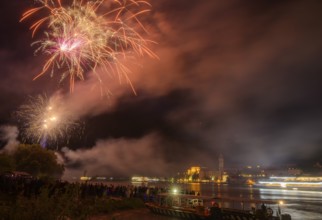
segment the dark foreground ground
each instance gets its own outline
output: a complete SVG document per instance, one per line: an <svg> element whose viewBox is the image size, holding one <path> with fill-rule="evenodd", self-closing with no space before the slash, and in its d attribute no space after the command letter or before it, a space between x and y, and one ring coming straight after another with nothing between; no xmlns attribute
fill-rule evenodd
<svg viewBox="0 0 322 220"><path fill-rule="evenodd" d="M113 214L105 215L100 215L89 218L89 220L176 220L177 218L170 217L166 216L158 215L151 213L148 209L144 208L142 208L138 209L125 211L114 212Z"/></svg>

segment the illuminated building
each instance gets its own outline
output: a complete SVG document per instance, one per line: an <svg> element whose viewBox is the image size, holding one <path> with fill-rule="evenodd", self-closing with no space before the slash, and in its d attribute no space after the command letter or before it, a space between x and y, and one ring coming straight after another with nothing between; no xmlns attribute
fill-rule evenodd
<svg viewBox="0 0 322 220"><path fill-rule="evenodd" d="M178 173L178 180L181 182L216 182L220 183L228 181L227 180L228 175L223 171L219 171L209 170L207 167L193 166L182 173Z"/></svg>
<svg viewBox="0 0 322 220"><path fill-rule="evenodd" d="M155 178L150 177L140 176L133 176L131 179L132 182L156 182L160 181L160 178L153 177Z"/></svg>
<svg viewBox="0 0 322 220"><path fill-rule="evenodd" d="M218 170L211 170L206 167L197 166L193 166L188 169L184 172L182 173L178 173L178 174L177 178L179 182L212 182L223 183L227 182L228 175L227 174L224 170L224 159L222 154L220 154L218 158Z"/></svg>
<svg viewBox="0 0 322 220"><path fill-rule="evenodd" d="M293 166L292 167L288 167L274 168L269 168L265 169L266 178L267 177L277 177L294 176L299 176L303 174L303 171L300 169Z"/></svg>
<svg viewBox="0 0 322 220"><path fill-rule="evenodd" d="M195 166L191 167L191 168L187 170L186 174L187 174L186 176L189 182L200 182L200 180L204 178L205 174L204 170L200 167L198 166Z"/></svg>

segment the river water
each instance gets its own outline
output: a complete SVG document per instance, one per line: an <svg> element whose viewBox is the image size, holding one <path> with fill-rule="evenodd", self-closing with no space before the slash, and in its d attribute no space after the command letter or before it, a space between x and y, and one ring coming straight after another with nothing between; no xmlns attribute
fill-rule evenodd
<svg viewBox="0 0 322 220"><path fill-rule="evenodd" d="M159 183L149 183L148 185L152 187L165 187L171 190L175 189L179 190L200 192L199 193L204 196L225 197L241 198L243 199L284 201L282 205L280 205L283 213L287 213L291 215L293 220L322 220L322 188L297 188L299 189L291 188L290 189L284 188L271 188L248 186L242 186L220 185L212 183L195 183L181 184ZM101 220L106 219L125 220L129 219L134 220L175 220L178 218L157 215L150 213L146 208L141 210L137 210L118 213L114 214L112 218L94 218ZM127 182L118 184L125 185L140 185L143 183L137 183L135 184ZM250 207L245 207L245 209L250 209ZM271 208L276 210L276 206ZM116 185L115 182L112 184Z"/></svg>
<svg viewBox="0 0 322 220"><path fill-rule="evenodd" d="M289 188L291 189L283 188L269 188L249 186L240 186L220 185L212 183L190 183L188 184L167 184L166 187L170 188L176 188L179 190L185 190L198 192L202 195L207 196L230 197L238 198L267 200L282 201L284 202L280 206L283 213L287 213L291 215L293 220L322 220L322 189L320 188L313 189L309 188ZM161 218L164 219L175 219L173 218ZM160 186L159 184L155 184L155 186ZM156 217L155 219L161 219ZM150 183L151 186L154 185Z"/></svg>

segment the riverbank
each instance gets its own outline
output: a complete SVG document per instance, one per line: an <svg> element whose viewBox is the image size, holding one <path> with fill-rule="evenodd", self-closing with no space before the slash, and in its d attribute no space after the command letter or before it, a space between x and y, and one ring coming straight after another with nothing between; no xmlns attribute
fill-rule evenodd
<svg viewBox="0 0 322 220"><path fill-rule="evenodd" d="M141 209L145 207L143 203L149 199L150 189L146 187L120 186L99 184L81 183L72 183L57 181L46 181L37 179L23 178L0 177L0 219L25 219L40 220L44 219L48 220L67 219L88 219L94 216L111 216L104 219L116 219L112 214L130 210Z"/></svg>

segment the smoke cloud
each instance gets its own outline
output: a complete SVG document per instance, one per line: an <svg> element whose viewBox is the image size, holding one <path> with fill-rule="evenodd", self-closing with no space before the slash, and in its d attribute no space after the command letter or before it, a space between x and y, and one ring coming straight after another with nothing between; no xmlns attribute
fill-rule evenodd
<svg viewBox="0 0 322 220"><path fill-rule="evenodd" d="M1 151L1 152L12 153L15 151L20 143L19 142L17 139L19 132L17 127L15 126L8 125L6 126L1 126L0 129L1 134L0 139L5 142L6 142L6 144Z"/></svg>
<svg viewBox="0 0 322 220"><path fill-rule="evenodd" d="M90 176L111 175L123 176L134 175L165 175L170 166L165 162L159 135L152 134L144 137L138 140L132 139L123 139L125 138L118 139L98 140L95 146L90 149L85 149L71 150L67 148L62 148L66 162L66 170L63 178L68 179L72 177L79 177L85 173Z"/></svg>

